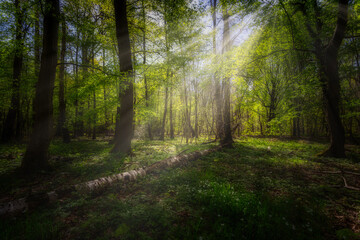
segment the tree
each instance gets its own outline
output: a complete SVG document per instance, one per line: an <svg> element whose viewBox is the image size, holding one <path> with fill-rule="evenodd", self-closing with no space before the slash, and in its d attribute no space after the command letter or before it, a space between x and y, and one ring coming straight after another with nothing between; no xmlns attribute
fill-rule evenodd
<svg viewBox="0 0 360 240"><path fill-rule="evenodd" d="M16 139L19 140L21 136L21 120L20 97L20 90L21 74L23 63L23 51L24 43L23 22L24 14L20 4L20 0L15 0L14 4L15 6L15 44L13 64L12 90L11 100L11 104L7 114L3 128L1 139L2 142L7 142L12 141Z"/></svg>
<svg viewBox="0 0 360 240"><path fill-rule="evenodd" d="M223 114L224 128L223 138L221 138L221 144L231 147L233 142L232 135L231 126L230 105L230 80L228 76L225 76L223 80L224 88L224 110ZM231 45L230 41L229 17L230 17L226 8L226 6L224 3L223 8L223 22L224 26L223 31L223 54L224 54L230 50Z"/></svg>
<svg viewBox="0 0 360 240"><path fill-rule="evenodd" d="M70 142L70 138L68 130L66 124L66 111L65 90L65 83L64 85L65 79L65 66L64 61L65 63L66 43L66 24L65 19L63 19L62 24L61 48L60 55L60 59L59 80L59 113L57 131L58 135L62 137L64 142L66 143Z"/></svg>
<svg viewBox="0 0 360 240"><path fill-rule="evenodd" d="M41 62L39 76L36 88L36 93L34 101L34 127L26 149L25 155L22 161L21 167L26 173L31 173L48 167L48 150L53 132L53 91L56 72L57 60L58 35L59 23L59 0L46 0L44 7L44 19L43 42L43 50L41 56Z"/></svg>
<svg viewBox="0 0 360 240"><path fill-rule="evenodd" d="M143 27L142 32L143 30L143 35L142 39L143 43L143 63L144 67L145 67L147 63L146 60L146 30L147 32L146 25L146 16L145 5L144 0L141 1L142 9ZM149 106L149 91L148 80L146 74L146 70L143 70L144 85L145 91L145 103L147 109ZM153 139L151 128L151 124L149 120L146 127L147 127L148 136L150 140L154 140Z"/></svg>
<svg viewBox="0 0 360 240"><path fill-rule="evenodd" d="M121 91L119 95L120 105L117 109L116 120L116 126L114 140L114 146L111 152L119 152L127 154L131 151L131 141L133 137L133 94L132 71L133 71L131 55L131 51L128 22L127 17L126 0L114 0L115 19L116 29L116 35L118 46L118 52L120 68L120 72L122 79L120 87Z"/></svg>
<svg viewBox="0 0 360 240"><path fill-rule="evenodd" d="M216 138L221 139L223 138L224 133L223 128L222 107L222 103L221 88L220 81L217 75L217 72L215 72L213 77L214 81L215 95L214 95L216 107ZM216 19L216 14L217 0L212 0L211 2L212 12L213 34L212 39L213 37L212 42L213 53L216 57L217 52L216 41L216 24L217 26Z"/></svg>
<svg viewBox="0 0 360 240"><path fill-rule="evenodd" d="M318 66L319 79L321 83L322 90L326 108L327 119L330 132L330 147L320 155L334 157L345 157L345 150L344 146L345 142L345 134L343 125L340 116L339 103L340 105L340 80L338 67L338 55L339 49L344 38L348 19L348 0L339 0L337 14L337 22L330 40L326 45L320 36L323 35L323 27L324 23L320 17L321 15L321 8L316 0L313 0L311 6L315 20L315 29L308 20L306 23L306 28L311 38L314 48ZM300 9L304 16L308 19L310 18L309 7L302 2L298 4Z"/></svg>

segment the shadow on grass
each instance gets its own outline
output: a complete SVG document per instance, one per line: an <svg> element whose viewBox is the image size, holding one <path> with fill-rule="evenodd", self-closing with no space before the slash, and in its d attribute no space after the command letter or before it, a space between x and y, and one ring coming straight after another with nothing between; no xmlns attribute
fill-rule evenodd
<svg viewBox="0 0 360 240"><path fill-rule="evenodd" d="M324 145L318 144L305 144L297 141L289 142L262 140L243 140L234 144L234 148L213 153L190 164L186 167L171 169L155 176L148 176L136 182L124 185L118 184L109 189L101 195L94 198L82 196L77 200L66 200L54 209L48 209L53 214L48 220L63 224L54 232L49 230L49 236L60 239L229 239L355 239L355 235L349 230L340 229L352 227L342 222L336 222L334 208L340 209L336 216L347 213L341 205L334 205L337 201L344 205L359 204L359 194L340 188L334 188L329 185L340 184L342 179L337 176L314 174L324 166L315 162L313 156ZM140 158L152 157L154 149L163 149L163 145L159 143L153 147L136 145ZM104 171L115 165L114 161L126 163L130 159L113 157L106 155L101 161ZM8 224L12 230L7 230L8 237L17 236L16 225ZM100 167L96 163L86 166L91 172ZM340 164L351 164L346 160L338 160ZM185 145L174 149L178 151L184 149ZM84 169L80 166L74 172ZM39 236L45 234L40 231ZM70 166L74 168L74 163Z"/></svg>

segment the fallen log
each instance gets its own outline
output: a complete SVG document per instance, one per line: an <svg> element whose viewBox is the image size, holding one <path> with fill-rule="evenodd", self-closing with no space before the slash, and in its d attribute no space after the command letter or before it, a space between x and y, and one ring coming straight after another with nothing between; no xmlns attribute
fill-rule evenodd
<svg viewBox="0 0 360 240"><path fill-rule="evenodd" d="M99 191L116 182L126 182L133 181L148 174L152 174L166 168L172 167L178 165L182 165L195 160L212 152L219 150L222 146L216 148L193 152L188 154L174 156L155 163L145 168L140 168L117 174L81 183L66 187L59 188L50 192L32 193L26 197L4 203L0 203L0 216L6 216L10 215L12 216L23 213L29 210L45 204L54 202L65 197L71 196L71 194L75 192L88 193Z"/></svg>

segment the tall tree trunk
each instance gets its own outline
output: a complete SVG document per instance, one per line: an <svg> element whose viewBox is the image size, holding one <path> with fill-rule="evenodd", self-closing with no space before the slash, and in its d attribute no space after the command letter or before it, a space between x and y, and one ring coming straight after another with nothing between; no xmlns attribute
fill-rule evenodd
<svg viewBox="0 0 360 240"><path fill-rule="evenodd" d="M106 83L104 80L103 87L103 92L104 106L104 110L105 126L104 125L105 131L105 136L109 135L108 134L109 120L108 114L107 97L107 90ZM102 64L104 70L105 68L105 58L106 56L105 51L105 47L103 50L103 55Z"/></svg>
<svg viewBox="0 0 360 240"><path fill-rule="evenodd" d="M167 112L168 98L168 87L165 87L165 95L164 110L162 124L161 129L160 140L164 140L165 131L166 117ZM170 74L167 74L167 78L169 75Z"/></svg>
<svg viewBox="0 0 360 240"><path fill-rule="evenodd" d="M330 145L329 149L322 153L323 156L336 157L345 157L345 150L344 146L345 142L345 134L343 125L340 116L339 106L340 102L340 81L338 71L337 53L334 52L330 53L327 51L325 55L325 60L321 67L321 75L322 89L325 100L327 121L329 126L330 134Z"/></svg>
<svg viewBox="0 0 360 240"><path fill-rule="evenodd" d="M23 21L23 12L20 5L20 0L15 0L15 47L13 65L12 93L11 96L11 104L6 117L3 128L1 139L2 142L7 142L15 140L15 139L20 140L21 133L20 132L21 117L20 100L20 80L23 62L23 35L22 31Z"/></svg>
<svg viewBox="0 0 360 240"><path fill-rule="evenodd" d="M144 76L145 92L145 100L146 108L150 107L149 106L149 97L148 88L147 79L145 74L144 72ZM151 119L149 119L147 124L147 128L148 134L150 140L154 140L153 139L151 128ZM145 63L145 60L144 61Z"/></svg>
<svg viewBox="0 0 360 240"><path fill-rule="evenodd" d="M63 142L67 143L70 142L70 138L66 124L66 111L65 90L65 66L64 64L60 64L59 75L59 114L57 130L58 136L62 136ZM60 58L60 62L63 63L65 62L66 46L66 24L64 19L62 22L62 32L61 45Z"/></svg>
<svg viewBox="0 0 360 240"><path fill-rule="evenodd" d="M345 131L340 116L339 106L340 102L340 81L338 67L338 52L341 44L345 36L345 32L347 24L348 14L348 0L339 0L337 23L332 37L328 45L325 48L321 41L308 25L308 30L314 41L315 50L315 54L319 63L320 79L322 86L322 90L325 101L327 121L329 126L330 134L330 147L320 155L332 157L345 157L345 150L344 146L345 142Z"/></svg>
<svg viewBox="0 0 360 240"><path fill-rule="evenodd" d="M92 135L92 139L95 140L96 138L96 123L97 119L96 108L96 91L94 88L93 93L93 112L94 110L93 117L93 122Z"/></svg>
<svg viewBox="0 0 360 240"><path fill-rule="evenodd" d="M185 128L184 128L186 139L186 143L188 143L188 139L191 137L195 137L195 132L191 124L191 100L188 101L188 97L187 84L185 73L184 74L184 91L185 109L185 117L184 115ZM188 102L190 102L189 105L188 107ZM189 98L191 97L190 95Z"/></svg>
<svg viewBox="0 0 360 240"><path fill-rule="evenodd" d="M35 6L35 25L34 44L34 49L35 57L34 61L35 75L37 79L38 77L40 65L40 40L41 42L40 35L40 15L39 6L37 3Z"/></svg>
<svg viewBox="0 0 360 240"><path fill-rule="evenodd" d="M75 109L75 113L74 130L73 136L75 138L79 136L79 119L78 121L79 115L79 98L78 94L79 84L78 74L79 66L78 68L79 56L79 47L77 43L75 51L75 63L76 63L74 67L75 77L75 103L74 101ZM79 33L77 30L77 40L79 37Z"/></svg>
<svg viewBox="0 0 360 240"><path fill-rule="evenodd" d="M108 117L107 100L107 95L106 86L104 83L103 87L103 91L104 107L104 112L105 124L104 129L105 127L105 136L109 135L108 134L109 121Z"/></svg>
<svg viewBox="0 0 360 240"><path fill-rule="evenodd" d="M149 98L148 83L146 73L146 68L145 70L146 64L146 22L146 14L145 9L144 0L142 0L142 5L143 23L143 63L144 67L143 74L144 79L145 95L145 104L147 109L149 106ZM148 133L148 136L150 140L153 140L153 138L151 130L151 120L148 120L148 122L146 125Z"/></svg>
<svg viewBox="0 0 360 240"><path fill-rule="evenodd" d="M216 105L215 117L216 125L216 139L222 139L223 137L223 130L222 107L222 101L220 81L217 75L217 73L214 73L214 84L215 92L214 96ZM216 12L217 0L213 0L211 1L212 7L212 11L213 31L213 54L215 55L217 54L216 39Z"/></svg>
<svg viewBox="0 0 360 240"><path fill-rule="evenodd" d="M170 127L170 139L174 139L174 134L173 117L173 90L171 86L170 91L170 107L169 111Z"/></svg>
<svg viewBox="0 0 360 240"><path fill-rule="evenodd" d="M198 120L198 84L195 79L194 91L196 92L194 92L195 96L195 104L194 102L195 106L195 130L194 128L195 134L195 138L198 138L199 133Z"/></svg>
<svg viewBox="0 0 360 240"><path fill-rule="evenodd" d="M133 98L132 67L131 50L127 17L126 0L114 0L116 31L116 35L118 44L120 71L122 75L123 79L120 86L122 90L119 95L120 105L117 109L116 126L116 130L114 138L114 145L112 152L130 153L131 149L131 141L133 137Z"/></svg>
<svg viewBox="0 0 360 240"><path fill-rule="evenodd" d="M186 143L188 143L189 134L189 130L188 115L188 108L187 91L186 81L185 68L184 71L184 100L185 104L184 119L184 135L186 139Z"/></svg>
<svg viewBox="0 0 360 240"><path fill-rule="evenodd" d="M58 34L59 24L59 0L46 0L45 3L44 21L43 42L43 47L39 77L36 88L36 93L34 103L34 126L21 166L24 171L30 173L42 169L47 168L48 164L48 149L52 137L53 127L52 114L53 116L53 92L57 61Z"/></svg>
<svg viewBox="0 0 360 240"><path fill-rule="evenodd" d="M295 137L300 137L300 106L300 102L298 98L299 97L295 97L293 105L294 103L296 113L295 116L292 121L292 137L297 138Z"/></svg>
<svg viewBox="0 0 360 240"><path fill-rule="evenodd" d="M84 65L82 68L82 78L78 80L78 86L79 88L83 86L88 77L89 71L88 72L89 59L88 46L86 43L81 46L81 61L82 65ZM84 114L86 105L84 100L80 98L80 101L78 98L78 128L77 133L78 131L78 136L83 136L87 134L86 123L86 118L84 122ZM83 40L87 39L86 38L83 33L82 36ZM88 109L89 107L89 102L88 104Z"/></svg>
<svg viewBox="0 0 360 240"><path fill-rule="evenodd" d="M95 140L96 138L96 124L97 120L96 103L96 87L94 87L93 92L93 114L92 116L93 120L92 118L93 123L92 130L92 139ZM92 57L92 66L95 66L95 55L94 50L93 48Z"/></svg>
<svg viewBox="0 0 360 240"><path fill-rule="evenodd" d="M231 146L233 142L231 127L231 123L230 104L230 79L226 76L223 81L224 87L224 113L223 117L224 121L224 136L222 140L221 138L221 143L228 146ZM223 35L223 54L227 52L230 48L230 44L229 15L227 11L227 9L223 9L223 20L224 24Z"/></svg>

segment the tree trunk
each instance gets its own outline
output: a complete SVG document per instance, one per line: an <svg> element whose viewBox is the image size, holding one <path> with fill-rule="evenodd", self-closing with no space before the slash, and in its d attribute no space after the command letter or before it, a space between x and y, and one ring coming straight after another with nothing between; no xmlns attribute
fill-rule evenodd
<svg viewBox="0 0 360 240"><path fill-rule="evenodd" d="M142 0L142 5L143 23L143 62L144 68L143 72L145 92L145 103L147 109L149 106L149 98L148 85L145 67L146 65L146 14L145 10L144 1ZM153 140L153 138L151 130L151 120L149 119L147 124L146 125L148 133L148 136L150 140Z"/></svg>
<svg viewBox="0 0 360 240"><path fill-rule="evenodd" d="M223 129L222 108L221 86L221 84L216 72L213 77L214 79L214 84L215 92L214 96L216 104L216 115L215 113L216 119L216 139L222 139L223 137ZM216 12L217 0L212 0L211 5L212 3L212 17L214 33L213 34L213 54L215 55L217 54L216 45Z"/></svg>
<svg viewBox="0 0 360 240"><path fill-rule="evenodd" d="M82 78L78 80L78 88L83 87L86 80L87 80L89 72L88 71L89 60L88 51L88 46L84 43L81 47L81 61L82 65L84 65L82 68ZM86 118L84 122L85 103L84 99L80 98L79 100L78 98L78 122L77 126L78 128L77 130L78 136L83 136L87 134L86 123ZM83 40L85 40L85 37L83 33L82 36Z"/></svg>
<svg viewBox="0 0 360 240"><path fill-rule="evenodd" d="M323 73L321 79L322 77L322 89L325 101L327 121L329 126L330 134L330 147L326 151L322 153L323 156L338 157L345 157L345 150L344 146L345 142L345 134L343 125L340 116L339 106L340 102L340 81L338 71L338 65L336 53L327 53L325 58L326 60L322 69Z"/></svg>
<svg viewBox="0 0 360 240"><path fill-rule="evenodd" d="M319 155L333 157L345 157L345 150L344 146L345 142L345 134L343 125L340 116L339 106L340 102L340 81L338 67L338 53L342 40L344 39L348 16L348 0L339 0L337 24L332 37L329 43L326 47L323 47L321 40L313 36L316 55L319 64L320 78L324 98L326 107L326 114L330 132L330 148ZM310 33L310 35L312 30L308 29Z"/></svg>
<svg viewBox="0 0 360 240"><path fill-rule="evenodd" d="M114 0L116 31L119 55L120 73L122 74L123 80L120 87L122 90L119 95L120 105L117 109L116 126L116 130L114 138L114 146L111 152L119 152L127 154L131 152L131 141L133 137L133 98L132 67L131 50L127 17L126 0Z"/></svg>
<svg viewBox="0 0 360 240"><path fill-rule="evenodd" d="M104 125L105 131L105 136L109 135L108 134L109 121L108 116L107 96L107 94L108 94L106 90L107 90L106 82L104 80L103 87L103 94L104 106L104 110L105 126ZM105 47L103 50L103 57L102 61L103 69L105 69L105 54L106 56L105 51Z"/></svg>
<svg viewBox="0 0 360 240"><path fill-rule="evenodd" d="M224 136L222 140L221 138L221 143L230 147L231 147L232 143L233 143L231 127L231 123L230 104L230 79L226 76L223 81L224 85L224 115L223 120L224 118ZM229 50L230 46L230 42L229 21L229 15L226 9L223 9L223 20L224 24L223 37L223 53L225 53Z"/></svg>
<svg viewBox="0 0 360 240"><path fill-rule="evenodd" d="M74 101L75 109L75 113L74 130L73 137L75 138L79 136L79 119L78 121L79 115L79 102L78 97L79 99L78 92L79 87L78 72L79 53L79 47L77 44L75 51L75 61L76 65L74 66L75 78L75 103ZM79 37L79 32L77 32L77 40Z"/></svg>
<svg viewBox="0 0 360 240"><path fill-rule="evenodd" d="M64 64L60 64L59 75L59 114L57 130L57 135L62 137L64 143L66 143L70 142L70 138L66 124L66 112L65 91L65 66ZM63 63L65 62L66 46L66 24L64 19L62 22L62 30L61 47L60 58L60 62Z"/></svg>
<svg viewBox="0 0 360 240"><path fill-rule="evenodd" d="M95 140L96 138L96 123L97 119L96 108L96 91L94 88L93 93L93 112L94 110L93 117L93 122L92 135L92 139Z"/></svg>
<svg viewBox="0 0 360 240"><path fill-rule="evenodd" d="M97 120L96 103L96 87L94 87L93 92L93 104L92 125L93 123L92 130L92 139L95 140L96 138L96 124ZM95 53L93 48L92 55L92 66L95 66Z"/></svg>
<svg viewBox="0 0 360 240"><path fill-rule="evenodd" d="M41 42L40 35L40 15L39 6L37 3L35 6L35 25L34 44L34 51L35 57L34 62L35 72L35 77L38 78L40 63L40 40Z"/></svg>
<svg viewBox="0 0 360 240"><path fill-rule="evenodd" d="M48 167L48 149L52 137L53 127L52 114L53 116L53 92L57 61L58 34L59 22L59 0L46 0L45 3L44 21L43 42L43 49L41 59L41 63L38 82L37 83L34 104L34 126L21 166L25 172L30 173Z"/></svg>
<svg viewBox="0 0 360 240"><path fill-rule="evenodd" d="M15 30L15 47L13 65L12 93L11 96L11 104L6 117L3 128L1 139L2 142L7 142L15 140L20 140L21 133L20 132L21 115L20 102L20 80L23 62L23 35L22 31L23 19L23 12L20 5L20 0L15 0L15 21L16 25Z"/></svg>
<svg viewBox="0 0 360 240"><path fill-rule="evenodd" d="M198 120L198 85L195 79L195 84L194 88L195 94L195 104L194 102L195 106L195 130L194 128L195 134L195 138L198 138L199 133Z"/></svg>
<svg viewBox="0 0 360 240"><path fill-rule="evenodd" d="M170 107L169 111L170 125L170 139L174 139L174 134L173 117L173 90L174 89L170 88Z"/></svg>
<svg viewBox="0 0 360 240"><path fill-rule="evenodd" d="M168 95L168 87L165 87L165 95L164 110L162 123L161 130L160 140L164 140L165 130L166 117L167 111ZM170 74L167 74L167 78L169 75Z"/></svg>
<svg viewBox="0 0 360 240"><path fill-rule="evenodd" d="M145 74L144 72L144 76L145 92L145 96L146 106L148 109L149 105L149 97L148 88L147 79L145 75ZM153 139L151 128L151 119L149 119L147 124L147 128L148 134L150 140L154 140ZM144 61L145 63L145 60Z"/></svg>

